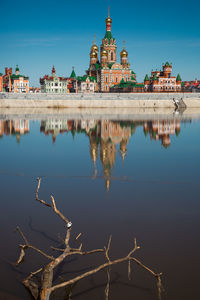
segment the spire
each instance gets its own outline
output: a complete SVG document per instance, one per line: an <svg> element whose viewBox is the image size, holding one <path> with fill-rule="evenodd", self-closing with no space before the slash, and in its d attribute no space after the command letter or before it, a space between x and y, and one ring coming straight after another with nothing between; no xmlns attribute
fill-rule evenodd
<svg viewBox="0 0 200 300"><path fill-rule="evenodd" d="M93 45L95 45L95 43L96 37L94 32L94 36Z"/></svg>
<svg viewBox="0 0 200 300"><path fill-rule="evenodd" d="M55 74L55 67L53 66L52 70L52 74Z"/></svg>
<svg viewBox="0 0 200 300"><path fill-rule="evenodd" d="M108 17L106 19L106 31L112 32L111 31L111 27L112 19L110 17L110 7L108 7Z"/></svg>
<svg viewBox="0 0 200 300"><path fill-rule="evenodd" d="M178 74L176 80L177 81L181 81L181 77L180 74Z"/></svg>
<svg viewBox="0 0 200 300"><path fill-rule="evenodd" d="M72 72L70 76L70 78L76 78L76 73L75 75L74 67L72 67Z"/></svg>
<svg viewBox="0 0 200 300"><path fill-rule="evenodd" d="M123 40L123 48L125 51L125 40Z"/></svg>

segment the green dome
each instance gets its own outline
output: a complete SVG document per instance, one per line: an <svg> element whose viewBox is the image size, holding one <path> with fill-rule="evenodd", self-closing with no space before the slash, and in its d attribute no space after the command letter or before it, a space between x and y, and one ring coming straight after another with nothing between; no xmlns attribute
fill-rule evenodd
<svg viewBox="0 0 200 300"><path fill-rule="evenodd" d="M149 78L147 73L144 80L145 81L149 81Z"/></svg>

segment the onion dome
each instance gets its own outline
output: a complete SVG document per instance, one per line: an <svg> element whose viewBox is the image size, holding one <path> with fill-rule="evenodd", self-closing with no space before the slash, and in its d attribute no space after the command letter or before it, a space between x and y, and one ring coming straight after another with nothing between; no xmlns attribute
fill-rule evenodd
<svg viewBox="0 0 200 300"><path fill-rule="evenodd" d="M121 59L123 57L127 57L128 55L128 53L125 49L125 41L123 41L123 49L120 53Z"/></svg>
<svg viewBox="0 0 200 300"><path fill-rule="evenodd" d="M120 52L120 56L123 57L127 57L128 56L128 52L124 49Z"/></svg>
<svg viewBox="0 0 200 300"><path fill-rule="evenodd" d="M95 51L98 52L98 47L95 42L95 35L94 33L94 38L92 47L91 48L91 52Z"/></svg>
<svg viewBox="0 0 200 300"><path fill-rule="evenodd" d="M19 68L17 64L16 67L15 71L19 71Z"/></svg>
<svg viewBox="0 0 200 300"><path fill-rule="evenodd" d="M106 19L106 23L112 23L112 19L108 16Z"/></svg>
<svg viewBox="0 0 200 300"><path fill-rule="evenodd" d="M93 44L91 48L91 52L95 51L98 52L98 46L95 44Z"/></svg>
<svg viewBox="0 0 200 300"><path fill-rule="evenodd" d="M108 56L108 54L106 50L104 48L101 53L101 56Z"/></svg>
<svg viewBox="0 0 200 300"><path fill-rule="evenodd" d="M90 57L92 58L96 58L97 56L97 54L93 49L90 53Z"/></svg>

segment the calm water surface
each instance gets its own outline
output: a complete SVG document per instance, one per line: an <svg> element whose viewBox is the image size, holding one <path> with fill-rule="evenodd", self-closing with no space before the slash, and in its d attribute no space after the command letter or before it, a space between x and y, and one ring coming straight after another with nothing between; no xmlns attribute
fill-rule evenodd
<svg viewBox="0 0 200 300"><path fill-rule="evenodd" d="M82 231L81 241L84 249L102 248L107 242L110 234L112 234L111 256L115 258L126 255L131 248L135 236L141 248L135 255L155 271L164 273L163 280L164 289L162 299L178 300L199 299L200 235L200 204L199 197L200 171L200 120L183 120L179 118L168 120L130 121L100 120L73 120L53 119L35 121L23 120L0 120L0 185L1 189L0 232L1 236L0 259L1 263L0 280L0 299L32 299L21 283L28 273L35 270L46 261L38 255L29 251L23 264L16 269L11 263L16 261L19 253L18 244L22 242L14 230L19 224L31 243L51 253L50 246L59 246L58 232L63 235L65 231L63 224L48 208L42 206L34 200L37 176L42 176L41 197L47 201L52 193L55 197L57 205L73 223L73 236ZM133 265L131 282L127 280L127 263L113 268L111 274L110 299L143 299L157 299L156 282L148 273ZM106 274L102 272L83 281L74 289L72 299L105 299ZM88 257L70 259L61 265L55 273L55 282L59 282L60 276L66 280L103 262L99 254ZM64 299L64 290L51 299Z"/></svg>

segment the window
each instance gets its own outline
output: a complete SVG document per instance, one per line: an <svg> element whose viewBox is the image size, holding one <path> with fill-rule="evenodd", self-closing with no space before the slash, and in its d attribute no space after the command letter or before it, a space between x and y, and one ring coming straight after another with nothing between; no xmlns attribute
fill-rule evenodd
<svg viewBox="0 0 200 300"><path fill-rule="evenodd" d="M118 82L118 78L116 76L116 84Z"/></svg>
<svg viewBox="0 0 200 300"><path fill-rule="evenodd" d="M111 52L111 60L113 60L113 52Z"/></svg>

